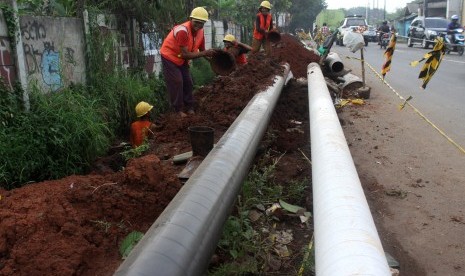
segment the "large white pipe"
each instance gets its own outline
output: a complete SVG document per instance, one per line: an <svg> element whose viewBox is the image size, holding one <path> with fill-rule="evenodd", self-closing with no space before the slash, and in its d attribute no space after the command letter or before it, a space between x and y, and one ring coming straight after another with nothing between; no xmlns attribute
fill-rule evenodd
<svg viewBox="0 0 465 276"><path fill-rule="evenodd" d="M118 276L130 276L155 275L159 276L204 275L221 234L224 223L229 215L245 178L256 154L256 149L265 133L285 82L289 74L289 65L285 64L283 76L276 76L274 84L265 91L256 94L212 150L159 217L114 274Z"/></svg>
<svg viewBox="0 0 465 276"><path fill-rule="evenodd" d="M316 275L322 276L367 275L386 276L391 275L383 249L353 161L322 73L318 64L311 63L307 70L308 79L312 164L313 194L314 210Z"/></svg>

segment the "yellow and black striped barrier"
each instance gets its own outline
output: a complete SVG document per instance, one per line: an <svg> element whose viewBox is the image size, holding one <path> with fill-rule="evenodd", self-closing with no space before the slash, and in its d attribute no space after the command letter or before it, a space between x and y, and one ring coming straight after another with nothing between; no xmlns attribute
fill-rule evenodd
<svg viewBox="0 0 465 276"><path fill-rule="evenodd" d="M414 97L410 96L406 98L408 99L405 98L396 91L384 78L381 74L377 72L375 68L370 64L365 61L365 63L370 69L374 74L376 76L393 92L402 100L402 104L399 105L399 110L403 109L406 105L412 108L416 114L417 114L436 130L460 151L465 154L465 149L451 138L442 130L437 126L430 120L419 110L408 101ZM347 56L345 57L348 59L352 59L362 61L361 59L355 57Z"/></svg>

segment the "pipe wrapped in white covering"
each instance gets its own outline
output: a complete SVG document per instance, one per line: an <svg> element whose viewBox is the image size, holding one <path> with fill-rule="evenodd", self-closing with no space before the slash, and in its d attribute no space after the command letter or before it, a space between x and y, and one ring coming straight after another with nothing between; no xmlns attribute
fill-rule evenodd
<svg viewBox="0 0 465 276"><path fill-rule="evenodd" d="M212 150L159 217L115 273L118 276L124 275L135 276L151 276L204 275L221 234L224 223L229 215L245 178L256 154L256 150L265 132L276 105L289 72L289 65L286 63L283 76L276 76L274 84L265 91L256 94Z"/></svg>
<svg viewBox="0 0 465 276"><path fill-rule="evenodd" d="M391 275L389 267L355 167L321 70L318 64L313 63L308 66L308 79L312 167L315 237L316 276L371 275Z"/></svg>

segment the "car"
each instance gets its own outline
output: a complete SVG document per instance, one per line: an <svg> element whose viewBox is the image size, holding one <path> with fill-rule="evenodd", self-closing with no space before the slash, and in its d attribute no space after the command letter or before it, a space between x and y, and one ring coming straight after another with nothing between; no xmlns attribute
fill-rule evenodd
<svg viewBox="0 0 465 276"><path fill-rule="evenodd" d="M441 34L447 34L447 27L449 23L447 19L440 17L425 17L419 16L414 19L411 24L409 28L407 33L408 39L407 43L408 47L412 47L414 43L421 43L421 46L425 49L429 48L429 46L434 44L434 40Z"/></svg>
<svg viewBox="0 0 465 276"><path fill-rule="evenodd" d="M366 37L369 42L376 42L378 41L376 29L372 26L368 26L367 30L364 33L363 31L363 36Z"/></svg>
<svg viewBox="0 0 465 276"><path fill-rule="evenodd" d="M358 15L352 15L345 17L345 19L341 22L341 26L337 29L339 30L338 37L335 44L343 46L343 38L346 32L351 31L355 29L361 29L359 28L366 29L368 26L366 19L362 17L364 16ZM368 37L364 35L365 46L369 45L368 44Z"/></svg>

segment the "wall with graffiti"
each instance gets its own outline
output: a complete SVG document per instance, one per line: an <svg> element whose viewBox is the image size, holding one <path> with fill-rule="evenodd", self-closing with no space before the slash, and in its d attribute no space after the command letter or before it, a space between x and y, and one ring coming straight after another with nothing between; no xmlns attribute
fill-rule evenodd
<svg viewBox="0 0 465 276"><path fill-rule="evenodd" d="M24 53L24 60L29 83L35 81L47 91L55 91L72 83L84 83L86 76L85 72L84 45L84 38L83 23L81 19L73 18L49 17L27 16L21 16L19 21Z"/></svg>
<svg viewBox="0 0 465 276"><path fill-rule="evenodd" d="M84 24L81 18L47 17L23 15L19 19L19 23L22 45L24 55L20 62L24 62L28 84L37 83L46 91L56 91L73 83L85 83L86 79L85 44ZM156 31L155 25L139 25L134 21L122 22L118 24L116 18L111 15L97 15L97 25L101 33L109 35L114 41L114 47L106 56L111 71L115 66L125 69L138 66L137 60L133 60L129 52L142 45L145 58L145 72L157 75L161 72L161 57L159 52L164 38ZM0 11L0 74L7 84L11 85L17 80L14 56L7 33L6 25ZM204 29L206 41L206 48L223 47L222 40L225 34L232 33L240 42L243 29L239 26L228 22L210 20L205 24Z"/></svg>
<svg viewBox="0 0 465 276"><path fill-rule="evenodd" d="M0 75L5 83L11 87L16 80L16 68L14 64L13 54L12 50L10 46L10 42L7 33L8 33L6 25L4 20L3 15L0 10Z"/></svg>

